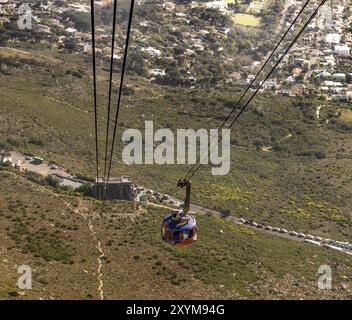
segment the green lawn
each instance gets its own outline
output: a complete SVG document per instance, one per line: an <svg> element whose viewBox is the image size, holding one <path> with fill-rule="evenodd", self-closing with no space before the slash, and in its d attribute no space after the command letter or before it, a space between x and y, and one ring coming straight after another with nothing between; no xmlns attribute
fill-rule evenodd
<svg viewBox="0 0 352 320"><path fill-rule="evenodd" d="M235 23L240 24L246 26L257 27L259 26L261 22L261 18L250 14L237 13L232 15L232 19Z"/></svg>

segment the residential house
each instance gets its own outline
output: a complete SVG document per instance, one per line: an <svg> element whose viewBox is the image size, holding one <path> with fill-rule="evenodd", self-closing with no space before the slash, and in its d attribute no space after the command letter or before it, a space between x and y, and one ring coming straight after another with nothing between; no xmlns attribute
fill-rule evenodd
<svg viewBox="0 0 352 320"><path fill-rule="evenodd" d="M345 102L351 101L350 100L350 99L347 94L336 94L338 95L333 95L332 97L334 101Z"/></svg>
<svg viewBox="0 0 352 320"><path fill-rule="evenodd" d="M347 45L343 44L345 45L336 45L334 48L335 53L339 56L344 57L348 57L350 53L350 49Z"/></svg>
<svg viewBox="0 0 352 320"><path fill-rule="evenodd" d="M159 56L161 55L161 51L152 47L148 47L146 48L141 48L141 51L144 52L145 52L151 55L152 56Z"/></svg>
<svg viewBox="0 0 352 320"><path fill-rule="evenodd" d="M328 44L339 44L341 40L341 35L336 33L329 33L331 34L327 34L325 38L325 42Z"/></svg>
<svg viewBox="0 0 352 320"><path fill-rule="evenodd" d="M225 1L213 1L205 3L206 7L207 8L220 10L218 11L227 11L228 9L228 3Z"/></svg>
<svg viewBox="0 0 352 320"><path fill-rule="evenodd" d="M335 80L345 82L347 77L345 73L336 73L332 75L332 79Z"/></svg>
<svg viewBox="0 0 352 320"><path fill-rule="evenodd" d="M268 90L277 89L279 86L275 80L267 80L269 81L265 81L262 86L263 90Z"/></svg>

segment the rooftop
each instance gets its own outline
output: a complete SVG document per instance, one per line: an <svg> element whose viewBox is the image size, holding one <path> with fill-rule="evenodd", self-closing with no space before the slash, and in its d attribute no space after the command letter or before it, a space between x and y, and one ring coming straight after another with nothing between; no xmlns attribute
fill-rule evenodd
<svg viewBox="0 0 352 320"><path fill-rule="evenodd" d="M110 177L109 180L109 184L127 183L131 183L131 177L127 176L123 176L119 177ZM96 178L96 183L105 183L107 182L107 178L105 177L101 177L101 176Z"/></svg>

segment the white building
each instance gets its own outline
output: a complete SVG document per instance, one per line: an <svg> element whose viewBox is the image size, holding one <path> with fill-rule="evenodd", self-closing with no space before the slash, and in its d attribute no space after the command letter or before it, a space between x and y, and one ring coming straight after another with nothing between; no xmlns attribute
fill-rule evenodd
<svg viewBox="0 0 352 320"><path fill-rule="evenodd" d="M341 87L344 85L341 82L329 81L328 80L323 82L324 86L333 87Z"/></svg>
<svg viewBox="0 0 352 320"><path fill-rule="evenodd" d="M149 74L155 76L165 76L166 74L165 70L154 68L156 69L153 69L149 70Z"/></svg>
<svg viewBox="0 0 352 320"><path fill-rule="evenodd" d="M346 77L347 78L345 73L336 73L332 75L332 78L335 80L342 81L346 81Z"/></svg>
<svg viewBox="0 0 352 320"><path fill-rule="evenodd" d="M255 78L255 76L253 75L248 75L246 81L247 84L251 83Z"/></svg>
<svg viewBox="0 0 352 320"><path fill-rule="evenodd" d="M12 164L13 162L12 161L12 157L10 156L4 156L6 157L1 157L1 161L4 163L9 162Z"/></svg>
<svg viewBox="0 0 352 320"><path fill-rule="evenodd" d="M212 9L216 9L220 11L226 11L228 9L228 5L227 2L223 1L211 1L206 3L206 7Z"/></svg>
<svg viewBox="0 0 352 320"><path fill-rule="evenodd" d="M151 55L154 56L159 56L161 55L161 51L152 47L148 47L146 48L141 48L141 49L142 52L146 52Z"/></svg>
<svg viewBox="0 0 352 320"><path fill-rule="evenodd" d="M350 50L348 46L346 45L336 45L334 48L335 53L339 56L349 56Z"/></svg>
<svg viewBox="0 0 352 320"><path fill-rule="evenodd" d="M276 81L274 80L268 80L270 81L265 81L262 85L262 87L264 90L268 90L275 89L279 87Z"/></svg>
<svg viewBox="0 0 352 320"><path fill-rule="evenodd" d="M77 31L77 29L69 27L70 28L65 29L66 32L72 35L76 33Z"/></svg>
<svg viewBox="0 0 352 320"><path fill-rule="evenodd" d="M329 79L332 75L332 74L325 70L322 71L322 72L318 74L319 77L323 79Z"/></svg>
<svg viewBox="0 0 352 320"><path fill-rule="evenodd" d="M325 56L320 59L320 64L323 66L332 66L336 65L335 57L332 55L328 55L330 56Z"/></svg>
<svg viewBox="0 0 352 320"><path fill-rule="evenodd" d="M331 33L332 34L327 34L325 40L326 43L333 44L339 44L341 39L341 36L339 34Z"/></svg>

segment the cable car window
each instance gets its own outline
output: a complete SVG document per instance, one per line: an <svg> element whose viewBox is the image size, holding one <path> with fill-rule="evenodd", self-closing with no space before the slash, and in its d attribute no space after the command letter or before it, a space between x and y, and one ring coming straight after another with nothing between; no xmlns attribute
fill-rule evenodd
<svg viewBox="0 0 352 320"><path fill-rule="evenodd" d="M173 235L172 240L178 241L179 239L180 241L180 234L181 236L180 232L175 231L174 233L173 231Z"/></svg>
<svg viewBox="0 0 352 320"><path fill-rule="evenodd" d="M193 237L194 233L194 228L193 228L188 231L188 236L189 238Z"/></svg>
<svg viewBox="0 0 352 320"><path fill-rule="evenodd" d="M173 239L173 234L171 230L166 226L164 228L164 232L163 232L165 237L168 239L172 239L171 240Z"/></svg>

